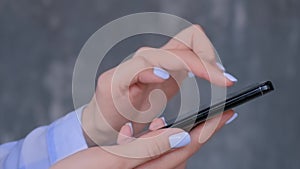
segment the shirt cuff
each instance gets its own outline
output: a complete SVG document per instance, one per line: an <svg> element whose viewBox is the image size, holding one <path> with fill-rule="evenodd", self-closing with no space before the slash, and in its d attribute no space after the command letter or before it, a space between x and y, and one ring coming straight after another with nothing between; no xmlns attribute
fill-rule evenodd
<svg viewBox="0 0 300 169"><path fill-rule="evenodd" d="M82 112L85 107L85 106L82 107L68 114L62 118L59 119L51 124L48 129L46 139L47 139L48 151L50 163L52 165L58 161L64 158L77 152L88 148L86 141L85 141L81 125L81 118Z"/></svg>

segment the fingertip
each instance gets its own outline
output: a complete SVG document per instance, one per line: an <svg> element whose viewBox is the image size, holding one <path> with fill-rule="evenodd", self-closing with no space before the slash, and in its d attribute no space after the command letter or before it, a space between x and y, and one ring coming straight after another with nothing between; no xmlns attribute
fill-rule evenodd
<svg viewBox="0 0 300 169"><path fill-rule="evenodd" d="M230 87L234 85L235 83L227 79L226 78L226 82L224 83L226 83L226 87Z"/></svg>
<svg viewBox="0 0 300 169"><path fill-rule="evenodd" d="M131 122L128 122L125 124L125 127L127 126L127 128L129 128L130 131L130 136L132 136L133 135L133 127ZM128 130L128 129L127 130Z"/></svg>
<svg viewBox="0 0 300 169"><path fill-rule="evenodd" d="M145 70L139 73L138 77L138 81L141 81L139 82L147 84L150 83L161 83L167 80L168 79L166 73L165 75L159 74L165 78L160 77L157 75L159 71L156 70L156 71L150 69L146 69L148 70Z"/></svg>
<svg viewBox="0 0 300 169"><path fill-rule="evenodd" d="M198 77L203 78L212 83L219 86L228 87L233 86L236 81L237 83L237 78L236 78L232 75L226 72L224 72L216 65L218 64L213 64L205 62L202 62L203 65L204 66L199 69L194 69L193 71Z"/></svg>
<svg viewBox="0 0 300 169"><path fill-rule="evenodd" d="M166 122L164 117L160 117L162 118L155 118L151 123L149 126L149 130L153 131L163 127L166 126L167 123Z"/></svg>
<svg viewBox="0 0 300 169"><path fill-rule="evenodd" d="M232 75L228 73L220 71L221 70L217 70L218 77L217 75L215 80L214 80L216 84L219 84L221 86L231 87L232 86L238 81L237 78L236 78Z"/></svg>
<svg viewBox="0 0 300 169"><path fill-rule="evenodd" d="M169 141L170 147L171 149L183 147L187 145L191 142L191 137L189 133L184 131L183 132L177 133L169 136Z"/></svg>
<svg viewBox="0 0 300 169"><path fill-rule="evenodd" d="M229 81L233 82L237 82L238 80L236 77L229 73L225 72L223 72L223 74Z"/></svg>
<svg viewBox="0 0 300 169"><path fill-rule="evenodd" d="M195 76L193 72L189 71L188 74L189 79L190 78L194 78Z"/></svg>
<svg viewBox="0 0 300 169"><path fill-rule="evenodd" d="M232 117L233 119L233 120L237 117L233 118L233 115L234 117L236 113L231 109L226 111L222 114L222 115L220 123L220 127L219 125L220 128L226 124L230 123L228 122Z"/></svg>
<svg viewBox="0 0 300 169"><path fill-rule="evenodd" d="M164 117L161 117L161 119L163 122L164 126L167 126L167 123Z"/></svg>
<svg viewBox="0 0 300 169"><path fill-rule="evenodd" d="M233 76L230 77L232 78L228 78L228 73L222 72L219 74L219 78L215 80L215 83L219 85L219 86L230 87L234 85L238 80Z"/></svg>
<svg viewBox="0 0 300 169"><path fill-rule="evenodd" d="M130 139L133 135L133 129L132 124L131 122L127 122L126 124L122 126L120 130L118 135L117 142L118 144L122 144L128 141L125 140L128 140L129 137Z"/></svg>
<svg viewBox="0 0 300 169"><path fill-rule="evenodd" d="M226 111L223 113L224 114L222 115L227 117L223 117L228 119L231 118L234 114L235 112L231 109Z"/></svg>
<svg viewBox="0 0 300 169"><path fill-rule="evenodd" d="M234 121L238 116L238 113L234 113L225 123L227 125Z"/></svg>
<svg viewBox="0 0 300 169"><path fill-rule="evenodd" d="M153 70L153 74L158 77L163 79L166 80L170 78L170 74L165 70L161 68L158 67L154 67Z"/></svg>

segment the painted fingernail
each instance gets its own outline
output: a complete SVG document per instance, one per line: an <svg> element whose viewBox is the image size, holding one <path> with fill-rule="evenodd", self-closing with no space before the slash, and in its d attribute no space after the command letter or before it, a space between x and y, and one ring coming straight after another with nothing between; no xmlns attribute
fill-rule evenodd
<svg viewBox="0 0 300 169"><path fill-rule="evenodd" d="M166 121L164 117L161 117L162 122L163 120L164 126L168 126L167 125Z"/></svg>
<svg viewBox="0 0 300 169"><path fill-rule="evenodd" d="M179 148L185 146L191 142L191 139L189 133L185 132L180 132L182 133L179 133L169 136L169 141L171 149L172 148Z"/></svg>
<svg viewBox="0 0 300 169"><path fill-rule="evenodd" d="M131 134L133 134L133 127L131 122L127 122L125 125L129 126Z"/></svg>
<svg viewBox="0 0 300 169"><path fill-rule="evenodd" d="M223 73L226 69L225 68L221 63L217 62L216 64L221 71L222 69Z"/></svg>
<svg viewBox="0 0 300 169"><path fill-rule="evenodd" d="M195 77L195 76L190 70L188 73L188 77L191 78Z"/></svg>
<svg viewBox="0 0 300 169"><path fill-rule="evenodd" d="M237 78L236 78L232 75L228 73L224 72L223 75L228 79L233 82L237 82L238 81Z"/></svg>
<svg viewBox="0 0 300 169"><path fill-rule="evenodd" d="M226 125L231 123L233 121L238 117L238 114L237 113L233 113L235 114L228 120L227 120L225 124L226 124Z"/></svg>
<svg viewBox="0 0 300 169"><path fill-rule="evenodd" d="M166 80L167 79L170 77L170 74L166 71L163 69L156 67L153 68L153 73L157 76L161 78Z"/></svg>

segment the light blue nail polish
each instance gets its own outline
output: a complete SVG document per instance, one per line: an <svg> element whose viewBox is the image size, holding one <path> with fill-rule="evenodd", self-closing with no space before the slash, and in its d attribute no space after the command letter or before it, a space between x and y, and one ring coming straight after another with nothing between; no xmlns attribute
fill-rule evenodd
<svg viewBox="0 0 300 169"><path fill-rule="evenodd" d="M233 113L235 114L228 120L227 121L225 124L226 124L226 125L231 123L233 121L238 117L238 114L237 113Z"/></svg>
<svg viewBox="0 0 300 169"><path fill-rule="evenodd" d="M164 126L167 126L167 123L164 117L161 117L162 120L164 124Z"/></svg>
<svg viewBox="0 0 300 169"><path fill-rule="evenodd" d="M192 78L196 76L191 72L189 70L188 75L189 76L187 77Z"/></svg>
<svg viewBox="0 0 300 169"><path fill-rule="evenodd" d="M223 75L228 79L233 82L237 82L238 81L237 78L236 78L232 75L228 73L224 72Z"/></svg>
<svg viewBox="0 0 300 169"><path fill-rule="evenodd" d="M166 71L163 69L156 67L153 68L153 73L157 76L161 78L166 80L167 79L170 77L170 74Z"/></svg>
<svg viewBox="0 0 300 169"><path fill-rule="evenodd" d="M221 63L217 62L216 64L221 71L222 69L223 73L226 69L225 68Z"/></svg>
<svg viewBox="0 0 300 169"><path fill-rule="evenodd" d="M191 141L191 139L189 133L185 132L180 132L182 133L179 133L169 136L169 141L171 149L172 148L178 148L188 145Z"/></svg>
<svg viewBox="0 0 300 169"><path fill-rule="evenodd" d="M128 125L130 129L132 135L133 133L133 127L131 122L127 122L126 125Z"/></svg>

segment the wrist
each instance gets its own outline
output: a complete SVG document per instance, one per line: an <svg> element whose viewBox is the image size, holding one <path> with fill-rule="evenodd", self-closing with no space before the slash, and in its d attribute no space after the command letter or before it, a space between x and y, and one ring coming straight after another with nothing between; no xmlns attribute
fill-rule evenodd
<svg viewBox="0 0 300 169"><path fill-rule="evenodd" d="M83 110L81 120L82 124L82 128L86 142L88 145L90 147L98 145L110 145L115 143L118 133L118 131L112 128L110 124L106 121L99 109L95 99L93 98L91 102L87 105L85 109Z"/></svg>

